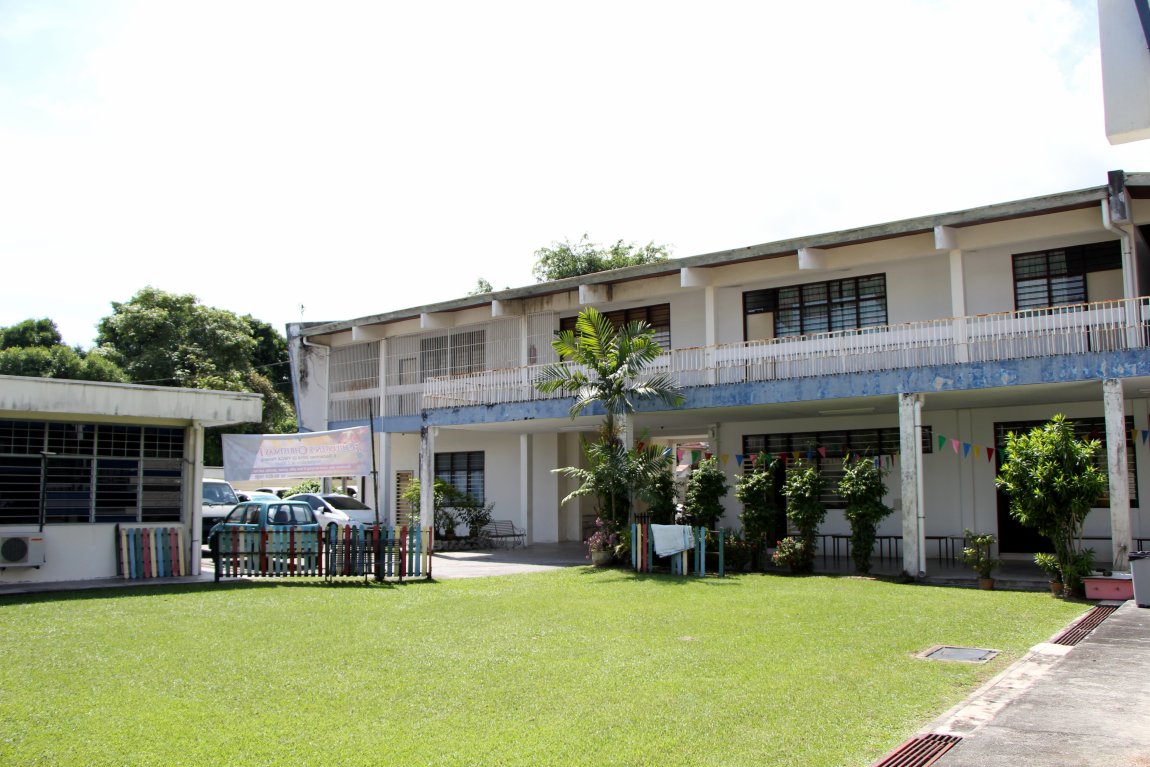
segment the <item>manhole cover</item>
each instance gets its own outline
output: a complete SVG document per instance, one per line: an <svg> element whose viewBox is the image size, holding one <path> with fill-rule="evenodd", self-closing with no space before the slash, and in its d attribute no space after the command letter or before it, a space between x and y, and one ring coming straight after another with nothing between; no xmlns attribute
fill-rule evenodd
<svg viewBox="0 0 1150 767"><path fill-rule="evenodd" d="M953 646L936 646L917 654L916 657L933 660L975 663L983 663L992 659L998 654L998 650Z"/></svg>

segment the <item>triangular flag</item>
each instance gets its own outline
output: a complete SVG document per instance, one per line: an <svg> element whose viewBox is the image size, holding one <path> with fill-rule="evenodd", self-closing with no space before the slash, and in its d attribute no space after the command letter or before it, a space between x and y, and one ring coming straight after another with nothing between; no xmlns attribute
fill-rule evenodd
<svg viewBox="0 0 1150 767"><path fill-rule="evenodd" d="M742 454L736 454L736 458L737 464L741 467L743 463L744 459L744 455Z"/></svg>
<svg viewBox="0 0 1150 767"><path fill-rule="evenodd" d="M982 447L974 443L973 448L974 456L977 460L979 458L982 452Z"/></svg>
<svg viewBox="0 0 1150 767"><path fill-rule="evenodd" d="M826 447L819 447L818 449L818 453L819 453L821 457L826 458L827 452ZM1144 435L1144 442L1145 440L1146 439Z"/></svg>
<svg viewBox="0 0 1150 767"><path fill-rule="evenodd" d="M709 451L705 451L704 454L704 459L708 460L712 458L714 454Z"/></svg>
<svg viewBox="0 0 1150 767"><path fill-rule="evenodd" d="M1144 430L1141 433L1143 445L1147 445L1148 437L1150 437L1150 430Z"/></svg>
<svg viewBox="0 0 1150 767"><path fill-rule="evenodd" d="M872 460L876 469L881 468L881 458L877 456Z"/></svg>
<svg viewBox="0 0 1150 767"><path fill-rule="evenodd" d="M987 458L989 462L993 462L994 458L995 448L991 447L987 447Z"/></svg>
<svg viewBox="0 0 1150 767"><path fill-rule="evenodd" d="M959 440L955 439L951 439L951 443L955 454L958 454L959 450Z"/></svg>
<svg viewBox="0 0 1150 767"><path fill-rule="evenodd" d="M807 461L808 460L813 460L814 455L814 451L812 450L808 450L806 454Z"/></svg>
<svg viewBox="0 0 1150 767"><path fill-rule="evenodd" d="M938 449L941 450L944 446L946 442L946 437L942 435L938 435Z"/></svg>
<svg viewBox="0 0 1150 767"><path fill-rule="evenodd" d="M676 452L676 459L677 463L682 463L683 451L682 449L678 449Z"/></svg>
<svg viewBox="0 0 1150 767"><path fill-rule="evenodd" d="M728 463L729 458L729 454L721 454L720 458L722 463L725 465Z"/></svg>

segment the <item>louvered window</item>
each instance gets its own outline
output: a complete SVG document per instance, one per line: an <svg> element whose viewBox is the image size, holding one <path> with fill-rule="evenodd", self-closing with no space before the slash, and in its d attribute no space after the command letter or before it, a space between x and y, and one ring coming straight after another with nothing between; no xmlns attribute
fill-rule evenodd
<svg viewBox="0 0 1150 767"><path fill-rule="evenodd" d="M1013 271L1016 309L1046 308L1084 303L1089 300L1086 277L1088 273L1121 269L1121 250L1117 241L1013 255Z"/></svg>
<svg viewBox="0 0 1150 767"><path fill-rule="evenodd" d="M778 337L805 335L883 325L887 323L887 305L884 273L868 276L745 292L743 298L745 315L775 312L774 334Z"/></svg>
<svg viewBox="0 0 1150 767"><path fill-rule="evenodd" d="M661 304L621 310L603 312L604 317L610 321L615 328L620 328L632 322L644 322L651 326L654 331L654 340L662 350L669 350L671 346L670 304ZM575 330L577 320L576 316L560 318L560 330Z"/></svg>

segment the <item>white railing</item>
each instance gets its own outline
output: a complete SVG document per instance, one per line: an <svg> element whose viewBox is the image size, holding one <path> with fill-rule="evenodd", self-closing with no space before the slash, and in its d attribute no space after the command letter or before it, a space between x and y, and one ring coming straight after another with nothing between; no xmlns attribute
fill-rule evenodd
<svg viewBox="0 0 1150 767"><path fill-rule="evenodd" d="M914 322L772 340L675 349L665 352L647 371L673 373L683 387L803 378L846 373L873 372L969 362L987 362L1091 352L1108 352L1147 347L1150 328L1150 296L1137 299ZM532 383L543 366L528 366L452 377L429 378L423 385L423 408L435 408L563 398L563 394L541 394Z"/></svg>

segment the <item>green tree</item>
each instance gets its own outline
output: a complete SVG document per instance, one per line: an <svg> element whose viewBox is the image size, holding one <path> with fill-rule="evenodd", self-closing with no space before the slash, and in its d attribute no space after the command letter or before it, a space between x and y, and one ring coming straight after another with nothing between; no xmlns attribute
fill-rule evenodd
<svg viewBox="0 0 1150 767"><path fill-rule="evenodd" d="M791 568L796 572L810 572L813 568L815 545L814 540L819 528L826 516L826 510L821 498L826 481L815 464L801 461L788 469L782 492L787 499L787 516L799 532L798 540L800 551L796 552L796 558Z"/></svg>
<svg viewBox="0 0 1150 767"><path fill-rule="evenodd" d="M11 326L0 328L0 349L21 348L48 348L63 344L62 337L54 321L47 318L41 319L28 319Z"/></svg>
<svg viewBox="0 0 1150 767"><path fill-rule="evenodd" d="M598 516L604 520L612 531L622 529L628 522L634 495L642 488L650 488L663 475L669 475L671 460L669 451L650 445L629 450L618 440L586 441L582 443L586 467L565 467L555 470L560 474L576 480L580 486L562 500L562 504L584 495L596 499Z"/></svg>
<svg viewBox="0 0 1150 767"><path fill-rule="evenodd" d="M775 522L778 511L776 473L779 462L777 457L762 452L753 459L751 472L737 477L735 490L736 498L744 505L740 518L746 538L757 547L762 545L765 540L769 543L776 541L779 532L776 528Z"/></svg>
<svg viewBox="0 0 1150 767"><path fill-rule="evenodd" d="M170 293L148 286L124 303L112 302L113 313L99 321L97 341L100 351L121 365L132 382L156 385L252 392L263 395L263 419L261 423L206 430L204 461L209 464L222 463L220 433L289 433L297 430L291 395L286 340L267 323L226 310L203 306L194 295Z"/></svg>
<svg viewBox="0 0 1150 767"><path fill-rule="evenodd" d="M885 471L870 457L857 456L852 459L848 457L843 464L843 474L838 485L839 493L846 503L844 514L851 526L851 550L856 572L864 575L869 573L878 523L894 511L882 502L886 492L884 479Z"/></svg>
<svg viewBox="0 0 1150 767"><path fill-rule="evenodd" d="M468 292L467 296L475 296L493 292L494 289L491 283L483 277L478 277L475 288Z"/></svg>
<svg viewBox="0 0 1150 767"><path fill-rule="evenodd" d="M700 461L698 468L688 478L684 507L693 525L701 526L709 529L714 527L723 513L722 499L727 494L729 487L726 477L714 456Z"/></svg>
<svg viewBox="0 0 1150 767"><path fill-rule="evenodd" d="M566 239L535 251L535 263L533 273L537 281L543 282L665 260L669 257L670 247L665 245L655 245L653 241L641 246L619 240L607 248L591 242L585 232L578 242L572 243Z"/></svg>
<svg viewBox="0 0 1150 767"><path fill-rule="evenodd" d="M544 367L533 383L543 393L565 392L576 397L569 414L574 418L593 404L600 403L606 412L602 439L617 440L626 415L634 412L636 401L658 400L671 407L678 407L683 401L679 386L669 374L660 373L644 378L643 371L658 358L661 349L655 341L653 328L645 322L632 322L618 329L603 315L591 306L579 313L575 329L560 332L552 343L559 361Z"/></svg>
<svg viewBox="0 0 1150 767"><path fill-rule="evenodd" d="M127 382L127 376L121 369L99 352L81 353L72 348L60 344L48 347L41 346L13 347L0 350L0 375L5 375L107 382Z"/></svg>
<svg viewBox="0 0 1150 767"><path fill-rule="evenodd" d="M1008 433L1003 463L995 484L1008 496L1010 515L1024 526L1033 528L1051 541L1065 589L1071 594L1078 587L1087 558L1081 548L1083 528L1086 517L1105 492L1108 479L1095 460L1102 446L1098 440L1081 440L1075 436L1073 424L1058 413L1047 423L1024 434Z"/></svg>

